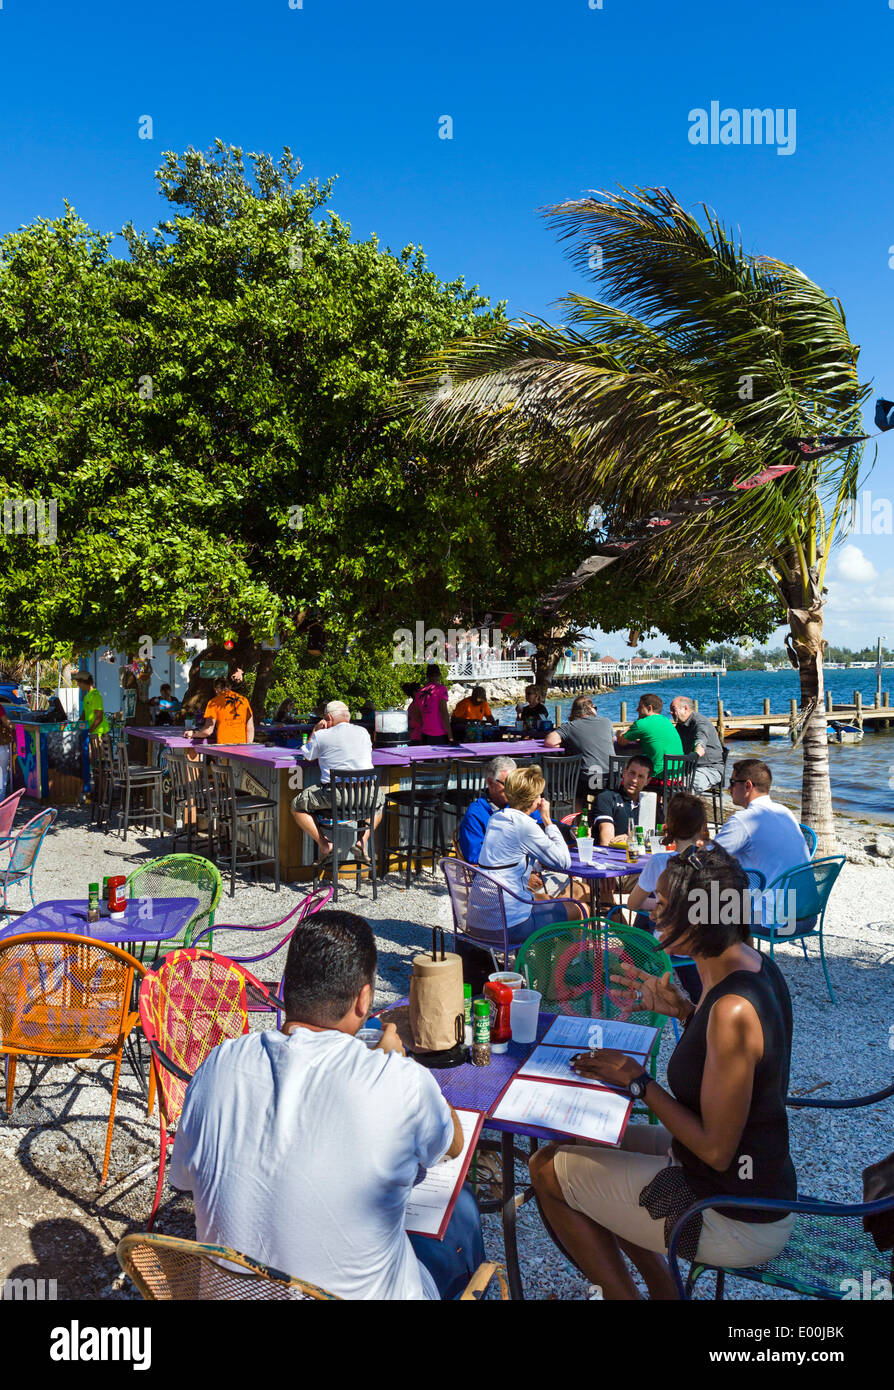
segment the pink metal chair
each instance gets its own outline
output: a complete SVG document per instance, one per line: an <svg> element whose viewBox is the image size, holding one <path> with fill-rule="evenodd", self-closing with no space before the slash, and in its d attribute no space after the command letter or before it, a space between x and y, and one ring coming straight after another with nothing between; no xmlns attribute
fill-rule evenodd
<svg viewBox="0 0 894 1390"><path fill-rule="evenodd" d="M531 906L530 900L519 896L485 871L460 859L442 858L439 865L445 876L451 903L454 925L454 943L461 937L489 951L497 970L510 970L510 957L521 948L522 942L510 943L505 908L505 899L509 898ZM497 951L502 951L503 964L498 963ZM570 900L555 899L564 902Z"/></svg>
<svg viewBox="0 0 894 1390"><path fill-rule="evenodd" d="M35 906L33 891L33 872L42 843L47 832L57 817L57 811L51 808L41 812L24 825L15 835L9 836L0 844L0 849L5 849L11 854L8 863L0 871L0 918L21 914L7 907L7 894L10 887L27 879L31 905Z"/></svg>
<svg viewBox="0 0 894 1390"><path fill-rule="evenodd" d="M0 841L5 840L9 835L19 803L24 794L25 789L21 788L0 803Z"/></svg>
<svg viewBox="0 0 894 1390"><path fill-rule="evenodd" d="M273 956L289 943L295 931L302 922L322 909L333 896L333 888L329 887L316 890L306 895L292 912L278 922L259 925L216 924L213 928L220 949L220 934L227 932L238 932L256 934L271 932L295 919L287 932L270 949L259 954L244 956L235 955L224 945L221 954L242 965L253 964ZM210 934L213 929L209 926L191 941L191 945L200 945L202 937ZM280 981L266 981L266 987L272 992L280 994ZM249 1011L263 1010L264 1004L249 1002Z"/></svg>

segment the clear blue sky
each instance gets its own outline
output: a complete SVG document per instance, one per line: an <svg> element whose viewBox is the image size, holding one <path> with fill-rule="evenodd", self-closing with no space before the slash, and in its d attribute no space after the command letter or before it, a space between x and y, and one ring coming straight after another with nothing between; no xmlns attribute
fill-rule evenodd
<svg viewBox="0 0 894 1390"><path fill-rule="evenodd" d="M894 395L892 332L894 217L889 156L894 146L894 10L877 0L672 4L646 0L604 0L600 11L584 0L307 0L296 10L285 0L161 0L148 6L115 0L2 0L0 22L0 233L61 212L64 198L96 229L117 230L129 219L150 229L164 212L152 177L164 149L207 148L214 138L275 154L288 143L312 176L338 175L333 204L361 239L373 234L394 248L420 242L440 277L463 275L516 314L550 315L553 302L570 288L587 287L570 269L536 210L546 203L619 184L666 184L686 206L706 202L742 232L746 247L792 261L844 302L852 337L862 345L861 369L882 394ZM832 567L829 637L854 645L885 631L894 646L894 566L891 536L859 535ZM796 109L796 149L787 157L771 146L692 145L688 112L714 100L723 106ZM868 486L875 501L894 493L893 433L880 442L879 462ZM138 139L139 117L152 116L154 139ZM453 119L453 140L438 139L438 120Z"/></svg>

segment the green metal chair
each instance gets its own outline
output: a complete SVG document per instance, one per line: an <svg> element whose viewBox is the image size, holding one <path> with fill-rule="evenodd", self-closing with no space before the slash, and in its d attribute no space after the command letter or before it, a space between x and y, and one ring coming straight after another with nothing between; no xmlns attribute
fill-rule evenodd
<svg viewBox="0 0 894 1390"><path fill-rule="evenodd" d="M661 1033L667 1018L644 1007L633 991L611 981L612 974L620 974L625 963L658 977L673 970L672 961L649 933L605 918L592 918L582 922L570 922L542 927L525 941L517 954L515 968L542 997L541 1008L546 1012L626 1021L660 1030L648 1062L651 1075L655 1077ZM646 1107L634 1113L648 1113L651 1124L658 1121Z"/></svg>
<svg viewBox="0 0 894 1390"><path fill-rule="evenodd" d="M188 947L196 936L208 934L202 945L211 950L213 938L214 916L222 891L221 875L217 867L204 857L186 854L172 854L140 865L130 874L126 882L127 897L132 898L177 897L197 897L200 905L195 914L189 919L182 932L165 944L165 949L181 946Z"/></svg>

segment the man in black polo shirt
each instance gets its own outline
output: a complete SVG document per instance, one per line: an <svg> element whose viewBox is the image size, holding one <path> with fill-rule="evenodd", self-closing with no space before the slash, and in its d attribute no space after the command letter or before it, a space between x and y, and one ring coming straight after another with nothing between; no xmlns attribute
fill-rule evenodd
<svg viewBox="0 0 894 1390"><path fill-rule="evenodd" d="M615 836L627 834L630 820L638 821L640 794L651 778L653 770L651 762L642 755L633 755L622 772L620 790L605 789L597 796L591 815L591 825L597 844L607 846Z"/></svg>
<svg viewBox="0 0 894 1390"><path fill-rule="evenodd" d="M720 783L723 773L723 749L714 724L704 715L695 712L692 702L688 697L678 696L671 702L670 711L680 737L685 754L696 753L700 759L695 772L692 791L699 794Z"/></svg>

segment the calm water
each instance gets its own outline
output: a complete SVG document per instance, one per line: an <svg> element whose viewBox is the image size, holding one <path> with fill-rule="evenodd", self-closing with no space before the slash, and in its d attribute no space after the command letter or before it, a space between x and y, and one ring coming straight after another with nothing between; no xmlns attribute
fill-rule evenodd
<svg viewBox="0 0 894 1390"><path fill-rule="evenodd" d="M894 792L888 782L894 778L894 731L874 733L868 730L860 745L829 745L833 804L838 812L857 819L894 821ZM790 699L800 700L797 672L791 671L730 673L720 678L719 685L725 711L734 715L761 714L764 699L770 699L771 713L787 720ZM599 712L616 721L620 718L620 702L626 701L628 718L633 721L639 696L648 691L661 695L667 712L671 698L681 693L699 701L700 712L716 719L718 677L683 678L621 688L594 698ZM800 799L802 757L800 749L793 750L787 737L772 738L769 743L757 740L730 740L730 758L754 756L764 759L773 769L775 795L797 810ZM876 671L872 670L825 670L825 690L831 691L835 703L852 703L854 689L860 691L864 704L872 705L876 689ZM894 703L894 669L882 671L882 691L891 690ZM560 701L561 716L566 717L572 701Z"/></svg>

